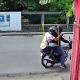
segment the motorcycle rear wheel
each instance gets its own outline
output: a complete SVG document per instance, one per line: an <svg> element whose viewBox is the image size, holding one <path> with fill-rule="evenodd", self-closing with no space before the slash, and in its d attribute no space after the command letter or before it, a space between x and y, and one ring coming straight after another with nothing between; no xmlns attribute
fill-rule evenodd
<svg viewBox="0 0 80 80"><path fill-rule="evenodd" d="M54 66L53 65L56 63L48 56L50 55L44 54L41 59L41 61L42 65L46 68L50 68Z"/></svg>

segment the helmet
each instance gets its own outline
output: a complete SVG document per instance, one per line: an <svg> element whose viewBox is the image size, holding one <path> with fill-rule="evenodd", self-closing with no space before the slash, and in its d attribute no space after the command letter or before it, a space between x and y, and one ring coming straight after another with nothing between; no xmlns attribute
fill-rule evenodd
<svg viewBox="0 0 80 80"><path fill-rule="evenodd" d="M57 28L55 26L51 26L49 29L49 33L53 35L55 35L57 32Z"/></svg>

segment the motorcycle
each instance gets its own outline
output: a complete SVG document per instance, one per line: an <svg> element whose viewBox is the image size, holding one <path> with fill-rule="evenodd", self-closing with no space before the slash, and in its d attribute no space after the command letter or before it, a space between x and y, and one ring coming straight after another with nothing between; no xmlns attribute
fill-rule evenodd
<svg viewBox="0 0 80 80"><path fill-rule="evenodd" d="M61 55L53 51L55 53L51 53L51 49L50 52L48 49L45 54L43 51L42 55L43 54L41 58L41 62L42 64L45 68L49 68L53 67L55 63L60 63L60 59ZM68 45L64 46L65 45L61 46L64 50L65 54L65 63L67 61L69 52L71 51L72 47L72 41L69 36L69 41L70 43ZM70 55L70 60L71 58L71 53Z"/></svg>

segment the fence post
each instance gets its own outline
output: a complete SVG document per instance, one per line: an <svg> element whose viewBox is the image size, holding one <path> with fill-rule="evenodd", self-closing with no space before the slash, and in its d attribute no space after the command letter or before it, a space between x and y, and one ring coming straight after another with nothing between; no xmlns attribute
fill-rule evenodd
<svg viewBox="0 0 80 80"><path fill-rule="evenodd" d="M66 20L67 27L68 29L69 23L69 17L67 17L67 22Z"/></svg>
<svg viewBox="0 0 80 80"><path fill-rule="evenodd" d="M44 35L44 14L41 14L41 24L43 32L43 37Z"/></svg>

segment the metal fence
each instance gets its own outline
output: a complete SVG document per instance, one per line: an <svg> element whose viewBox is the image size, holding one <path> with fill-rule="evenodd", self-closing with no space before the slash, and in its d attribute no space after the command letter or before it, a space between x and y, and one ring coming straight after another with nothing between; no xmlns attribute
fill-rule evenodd
<svg viewBox="0 0 80 80"><path fill-rule="evenodd" d="M54 14L59 15L61 15L63 13L61 12L22 12L22 31L33 32L38 32L47 31L49 27L54 25L55 26L63 26L64 30L64 31L68 32L72 32L73 30L73 24L69 24L69 18L66 17L66 24L57 24L59 23L55 24L45 24L45 20L44 22L45 18L45 15L56 15ZM41 18L40 23L36 24L30 24L29 19L25 16L29 15L33 15L32 14L38 15L42 15L40 16Z"/></svg>

